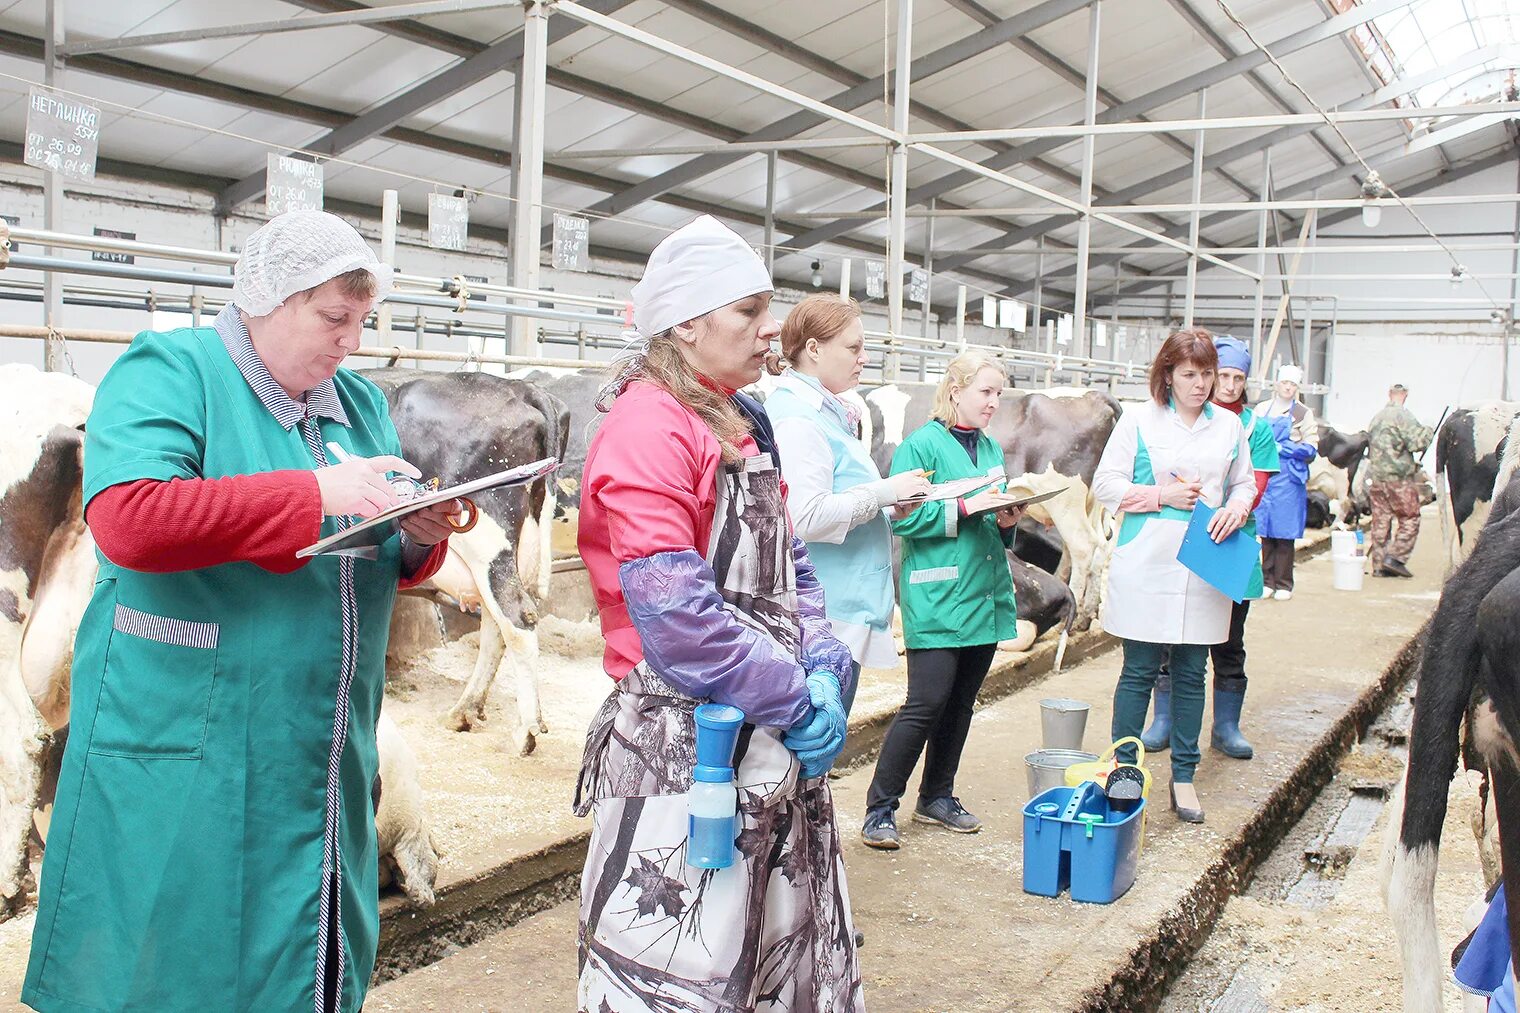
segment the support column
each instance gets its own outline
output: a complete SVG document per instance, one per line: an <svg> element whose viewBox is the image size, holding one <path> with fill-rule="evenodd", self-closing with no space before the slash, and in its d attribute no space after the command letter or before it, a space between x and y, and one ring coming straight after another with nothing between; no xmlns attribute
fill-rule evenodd
<svg viewBox="0 0 1520 1013"><path fill-rule="evenodd" d="M925 238L923 256L923 265L927 280L926 299L922 306L921 336L926 339L929 337L929 325L932 302L933 256L934 232L935 219L933 212L937 201L931 199L928 206L930 214L925 220Z"/></svg>
<svg viewBox="0 0 1520 1013"><path fill-rule="evenodd" d="M1036 262L1036 274L1034 296L1034 306L1032 322L1035 338L1035 347L1038 347L1039 336L1041 331L1041 319L1043 294L1044 250L1045 241L1043 235L1038 238ZM1053 336L1048 336L1044 346L1047 353L1054 353Z"/></svg>
<svg viewBox="0 0 1520 1013"><path fill-rule="evenodd" d="M1267 259L1265 251L1269 211L1264 209L1259 212L1257 236L1258 254L1256 268L1258 278L1255 284L1255 300L1252 335L1250 347L1255 371L1258 377L1264 375L1264 364L1261 360L1263 329L1265 282ZM1260 190L1260 201L1264 204L1270 199L1271 187L1271 162L1270 147L1262 151L1262 178Z"/></svg>
<svg viewBox="0 0 1520 1013"><path fill-rule="evenodd" d="M44 42L44 83L48 88L63 87L63 59L58 55L65 42L64 0L47 0L45 11ZM44 170L44 228L49 231L64 231L63 214L64 193L63 182L58 173ZM62 317L62 273L47 270L43 275L44 326L61 330L64 324ZM64 342L50 334L44 342L44 370L60 371L66 368ZM50 247L43 250L46 257L64 256L64 250Z"/></svg>
<svg viewBox="0 0 1520 1013"><path fill-rule="evenodd" d="M1074 297L1073 352L1080 355L1087 325L1088 281L1093 177L1096 137L1089 133L1083 136L1080 177L1080 201L1082 209L1078 224L1078 241ZM1090 127L1095 123L1098 82L1100 25L1100 1L1095 0L1089 7L1089 43L1084 96L1084 124ZM1091 355L1091 341L1087 352Z"/></svg>
<svg viewBox="0 0 1520 1013"><path fill-rule="evenodd" d="M908 162L906 145L897 142L894 146L891 158L887 283L889 330L894 342L902 336L904 283L903 274ZM906 134L909 126L909 92L912 51L913 0L898 0L898 16L893 113L893 128L901 134ZM887 362L887 380L896 380L900 366L900 356L894 345Z"/></svg>
<svg viewBox="0 0 1520 1013"><path fill-rule="evenodd" d="M959 350L963 352L966 348L965 322L967 303L967 286L959 285L957 291L957 303L955 327L956 339Z"/></svg>
<svg viewBox="0 0 1520 1013"><path fill-rule="evenodd" d="M766 262L768 274L774 279L774 259L775 229L774 214L777 172L778 152L774 149L766 153L767 163L766 205L764 223L764 243L766 251Z"/></svg>
<svg viewBox="0 0 1520 1013"><path fill-rule="evenodd" d="M1515 206L1515 219L1513 237L1516 245L1512 255L1511 298L1508 315L1505 325L1503 343L1503 374L1501 384L1501 398L1509 401L1511 392L1510 367L1510 358L1511 348L1516 332L1516 316L1520 309L1520 203ZM1520 188L1520 180L1517 180L1517 188Z"/></svg>
<svg viewBox="0 0 1520 1013"><path fill-rule="evenodd" d="M514 173L517 182L512 234L513 284L522 288L539 289L546 81L548 0L524 0L523 50L516 110L519 151ZM510 354L520 356L537 355L540 351L537 337L538 321L520 315L513 320Z"/></svg>
<svg viewBox="0 0 1520 1013"><path fill-rule="evenodd" d="M1200 130L1195 132L1192 173L1192 202L1194 207L1190 215L1189 230L1189 256L1187 271L1183 327L1193 328L1196 293L1200 215L1197 205L1201 202L1201 191L1203 175L1204 146L1206 131ZM1198 92L1197 118L1201 119L1205 117L1207 88Z"/></svg>
<svg viewBox="0 0 1520 1013"><path fill-rule="evenodd" d="M381 233L381 245L380 258L381 262L395 268L395 257L399 200L398 190L387 189L382 192ZM376 311L377 320L376 325L377 340L383 345L391 340L392 330L392 308L387 302L381 302Z"/></svg>

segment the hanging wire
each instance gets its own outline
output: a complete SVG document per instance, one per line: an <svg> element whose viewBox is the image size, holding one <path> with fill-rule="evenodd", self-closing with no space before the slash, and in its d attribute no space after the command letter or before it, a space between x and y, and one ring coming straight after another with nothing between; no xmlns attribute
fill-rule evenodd
<svg viewBox="0 0 1520 1013"><path fill-rule="evenodd" d="M1226 0L1216 0L1217 5L1229 21L1244 33L1251 44L1266 57L1291 87L1296 90L1335 133L1368 175L1375 175L1376 171L1347 136L1343 129L1292 75L1277 57L1271 53L1232 9ZM1453 263L1453 276L1470 277L1470 273L1451 248L1405 199L1384 182L1383 187L1413 218L1432 240L1440 246ZM1496 309L1503 309L1484 286L1480 279L1474 278L1475 283L1485 299Z"/></svg>

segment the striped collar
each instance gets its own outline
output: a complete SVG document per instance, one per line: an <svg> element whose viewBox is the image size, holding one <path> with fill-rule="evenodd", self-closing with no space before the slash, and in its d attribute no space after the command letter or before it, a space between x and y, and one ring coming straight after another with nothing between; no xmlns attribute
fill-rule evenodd
<svg viewBox="0 0 1520 1013"><path fill-rule="evenodd" d="M305 418L325 417L351 428L351 423L338 397L334 380L329 378L307 393L304 403L294 399L273 379L254 346L238 311L233 303L228 302L215 319L214 326L243 377L268 411L288 431Z"/></svg>

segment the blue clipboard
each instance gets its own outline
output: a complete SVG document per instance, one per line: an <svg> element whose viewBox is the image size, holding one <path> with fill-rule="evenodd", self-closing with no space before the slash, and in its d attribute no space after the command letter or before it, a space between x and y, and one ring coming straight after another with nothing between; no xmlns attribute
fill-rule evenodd
<svg viewBox="0 0 1520 1013"><path fill-rule="evenodd" d="M1195 506L1182 543L1177 554L1177 560L1198 577L1237 603L1243 602L1260 555L1260 544L1242 528L1221 542L1215 544L1208 531L1208 525L1216 510L1200 501Z"/></svg>

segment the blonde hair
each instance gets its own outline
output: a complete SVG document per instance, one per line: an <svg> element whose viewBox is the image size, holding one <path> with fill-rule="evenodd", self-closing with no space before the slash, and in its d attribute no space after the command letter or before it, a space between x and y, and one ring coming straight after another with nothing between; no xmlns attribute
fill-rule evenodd
<svg viewBox="0 0 1520 1013"><path fill-rule="evenodd" d="M950 390L952 386L964 389L970 385L978 373L984 369L991 369L1006 377L1005 370L999 361L989 353L977 350L969 350L958 355L950 361L935 393L932 409L932 417L948 425L956 425L956 407L951 398Z"/></svg>
<svg viewBox="0 0 1520 1013"><path fill-rule="evenodd" d="M852 298L832 293L816 293L808 296L789 312L782 326L780 337L781 352L787 364L795 366L803 353L808 340L815 340L822 344L832 341L847 327L862 316L860 304Z"/></svg>
<svg viewBox="0 0 1520 1013"><path fill-rule="evenodd" d="M601 389L596 403L599 410L604 412L629 383L635 381L649 382L665 390L699 417L719 442L723 463L728 464L738 463L743 457L738 445L753 432L751 425L726 393L706 383L685 358L671 328L648 340L646 345L620 357L615 363L611 380ZM707 314L692 322L707 325Z"/></svg>

